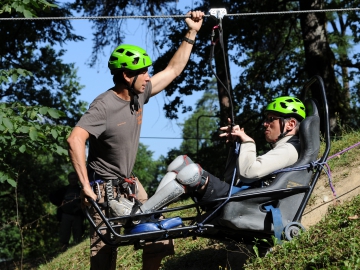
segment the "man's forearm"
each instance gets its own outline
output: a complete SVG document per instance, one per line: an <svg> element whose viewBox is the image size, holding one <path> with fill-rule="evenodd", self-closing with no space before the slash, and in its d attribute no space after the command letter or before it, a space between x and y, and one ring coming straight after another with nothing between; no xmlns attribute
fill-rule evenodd
<svg viewBox="0 0 360 270"><path fill-rule="evenodd" d="M85 146L85 142L80 138L76 136L70 136L68 140L69 152L70 159L73 166L76 172L83 187L88 186L89 188L89 183L86 166Z"/></svg>
<svg viewBox="0 0 360 270"><path fill-rule="evenodd" d="M176 76L179 76L185 67L190 57L190 55L194 45L190 43L187 41L183 40L179 48L170 61L168 67L173 69L174 72ZM189 38L187 39L196 41L195 40L197 34L196 30L189 29L186 33L184 37Z"/></svg>

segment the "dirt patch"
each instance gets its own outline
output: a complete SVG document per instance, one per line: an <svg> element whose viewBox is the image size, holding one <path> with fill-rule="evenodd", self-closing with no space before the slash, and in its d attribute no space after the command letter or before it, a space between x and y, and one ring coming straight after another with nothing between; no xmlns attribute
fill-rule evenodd
<svg viewBox="0 0 360 270"><path fill-rule="evenodd" d="M352 198L360 193L360 162L357 161L345 168L335 171L331 171L333 184L337 197L335 198L329 184L327 176L323 172L316 185L306 208L303 215L301 223L302 223L306 229L318 222L325 216L330 205L339 204Z"/></svg>

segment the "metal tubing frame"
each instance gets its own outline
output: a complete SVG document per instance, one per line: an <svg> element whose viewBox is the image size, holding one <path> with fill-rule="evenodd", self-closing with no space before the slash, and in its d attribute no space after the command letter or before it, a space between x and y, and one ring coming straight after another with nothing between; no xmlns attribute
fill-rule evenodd
<svg viewBox="0 0 360 270"><path fill-rule="evenodd" d="M114 222L130 218L135 219L144 216L152 214L172 212L206 205L210 203L218 202L222 202L228 199L227 197L222 197L209 202L201 202L185 206L164 209L160 211L153 212L149 214L139 214L131 216L127 216L108 218L104 215L96 202L89 198L89 202L95 210L101 216L102 222L98 225L96 225L89 212L89 208L85 207L85 214L93 228L105 244L115 247L128 245L137 243L141 240L148 241L156 241L166 239L184 238L191 236L199 236L212 238L211 235L204 235L203 232L210 228L216 227L211 224L202 224L202 230L198 230L199 228L198 224L184 226L172 229L146 232L126 235L125 234L121 235L113 229L117 227L121 229L122 225L111 225L111 222ZM302 187L294 187L289 189L287 188L270 191L263 191L261 190L246 194L236 194L230 197L229 201L240 201L252 198L267 196L277 196L278 198L282 198L301 193L307 192L310 187L306 186ZM100 232L104 230L108 230L108 233L114 234L114 242L107 238ZM182 220L195 220L196 216L185 218ZM216 226L219 229L223 228L220 226ZM225 228L225 230L229 230L229 228ZM241 231L237 232L241 235Z"/></svg>
<svg viewBox="0 0 360 270"><path fill-rule="evenodd" d="M322 156L319 161L319 163L323 163L327 160L330 150L331 145L330 138L329 112L328 108L328 104L323 80L319 75L315 75L303 86L304 92L304 96L306 96L306 93L310 86L317 81L320 87L321 95L324 108L323 114L325 125L325 140L326 146ZM319 165L313 177L313 180L310 185L310 189L306 192L302 202L293 220L293 221L297 222L301 220L302 215L309 200L315 186L317 182L322 169Z"/></svg>

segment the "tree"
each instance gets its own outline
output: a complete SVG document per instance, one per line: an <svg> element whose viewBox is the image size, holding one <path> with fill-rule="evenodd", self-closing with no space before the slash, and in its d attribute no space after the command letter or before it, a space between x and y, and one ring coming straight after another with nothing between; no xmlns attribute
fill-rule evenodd
<svg viewBox="0 0 360 270"><path fill-rule="evenodd" d="M76 101L82 86L79 85L74 64L64 64L60 58L64 54L63 50L56 52L52 47L57 44L62 44L69 40L82 40L82 37L73 34L71 24L67 21L44 20L40 21L12 21L8 20L0 23L0 33L2 37L0 48L2 52L0 64L0 132L0 183L1 187L0 198L0 203L4 206L0 216L1 229L0 227L1 258L20 259L29 256L37 256L45 254L56 249L57 244L56 233L57 229L56 218L52 219L50 214L55 212L48 201L48 192L58 185L63 181L70 170L66 140L71 128L66 125L73 125L77 120L84 109L86 102ZM49 9L55 5L42 1L3 1L1 8L1 17L17 18L23 16L65 16L70 14L66 8Z"/></svg>
<svg viewBox="0 0 360 270"><path fill-rule="evenodd" d="M65 142L71 127L54 124L54 120L65 114L54 109L42 106L31 107L25 106L20 103L0 103L0 183L1 187L0 198L0 203L4 206L0 216L1 227L0 232L0 242L2 247L0 254L1 258L12 258L17 259L26 256L43 254L48 250L53 250L57 240L51 238L56 232L56 221L49 219L48 193L61 179L60 175L69 170L67 166L68 160ZM47 218L40 218L42 216Z"/></svg>
<svg viewBox="0 0 360 270"><path fill-rule="evenodd" d="M182 125L183 127L182 136L184 140L180 146L180 152L195 158L199 158L198 153L200 148L205 147L209 147L213 145L212 138L218 135L219 121L219 114L218 97L215 85L215 79L209 85L208 89L204 91L204 93L201 99L197 101L195 110L190 116Z"/></svg>
<svg viewBox="0 0 360 270"><path fill-rule="evenodd" d="M333 132L336 126L348 125L354 127L359 125L358 109L359 99L357 94L359 86L356 78L359 74L359 54L352 53L350 49L359 41L359 12L352 11L344 13L311 13L252 16L229 16L223 18L221 26L224 41L223 50L216 44L214 57L215 70L222 83L226 85L225 66L235 65L240 72L238 80L233 79L234 89L230 94L233 98L237 119L254 119L248 124L254 124L255 116L260 114L264 106L274 97L282 95L301 95L301 86L315 74L323 77L330 102L330 110ZM212 76L208 63L210 52L209 41L212 27L218 24L218 20L206 19L197 39L192 56L185 71L166 89L166 94L172 97L164 107L167 118L177 118L177 113L189 111L193 109L182 102L181 95L189 95L193 92L205 89ZM215 0L196 1L194 9L207 11L213 6L226 8L228 14L236 14L250 12L276 12L302 9L345 8L359 6L359 1L315 0L283 1L238 1L230 5L227 1ZM148 20L149 32L154 33L154 45L164 51L154 64L155 72L164 68L176 49L173 45L181 42L183 34L180 21L167 19ZM86 15L118 15L122 8L122 15L135 15L183 14L184 12L177 10L173 4L166 1L144 1L150 8L145 11L138 10L144 4L139 2L122 1L121 4L116 2L108 4L104 7L100 4L83 6ZM114 26L114 22L100 22L95 24L95 46L96 51L115 40L119 43L123 39ZM218 83L220 122L224 124L229 114L224 112L229 108L229 97L221 83ZM104 31L108 33L101 43L98 35ZM350 33L354 37L353 42L347 37ZM117 26L121 26L125 21L117 22ZM76 2L79 9L83 2ZM233 78L229 71L229 78ZM317 94L315 89L315 99Z"/></svg>
<svg viewBox="0 0 360 270"><path fill-rule="evenodd" d="M147 149L149 147L139 142L139 146L135 164L133 169L134 175L138 177L147 192L149 197L156 191L159 182L164 174L164 168L166 165L161 158L154 161L152 157L153 156L153 152Z"/></svg>
<svg viewBox="0 0 360 270"><path fill-rule="evenodd" d="M336 119L335 112L339 112L341 105L348 107L349 100L343 99L342 90L335 76L334 66L335 62L335 56L330 47L330 44L327 37L326 20L326 15L323 13L309 13L300 15L301 26L304 43L306 61L305 68L309 76L319 75L323 78L329 99L330 115L330 125L331 129L334 129L336 125ZM318 9L322 9L324 5L324 1L318 0L300 0L300 8L303 10ZM314 93L317 100L321 100L319 91ZM348 111L345 107L341 115Z"/></svg>
<svg viewBox="0 0 360 270"><path fill-rule="evenodd" d="M359 80L356 78L360 75L359 53L355 48L360 41L358 32L359 28L359 12L336 12L332 13L328 13L327 18L332 29L328 36L328 39L335 56L334 63L335 74L340 85L337 93L334 93L335 99L339 99L338 104L335 105L335 115L338 126L338 128L347 125L354 127L358 127L360 124L359 113L359 95L358 91L359 87ZM360 5L359 1L332 1L327 4L329 8L349 8ZM344 115L348 117L340 117L340 115ZM337 114L337 111L343 112ZM331 100L331 107L333 105Z"/></svg>
<svg viewBox="0 0 360 270"><path fill-rule="evenodd" d="M0 14L5 13L9 13L11 14L14 10L14 12L22 14L24 17L29 18L36 17L36 10L42 9L45 10L53 7L57 7L56 5L48 2L44 0L32 1L19 1L7 0L3 0L1 3Z"/></svg>
<svg viewBox="0 0 360 270"><path fill-rule="evenodd" d="M41 105L59 109L65 112L67 117L61 119L61 123L66 123L70 125L74 125L85 108L86 102L78 101L77 99L83 86L79 85L74 64L65 64L61 59L64 53L64 49L57 52L51 47L57 44L63 44L63 42L74 40L75 42L84 38L71 33L72 29L71 24L65 20L53 21L49 20L33 21L5 21L0 24L0 34L4 39L0 46L2 52L0 66L1 73L0 80L2 87L0 91L0 100L10 102L19 101L29 105ZM70 13L64 8L49 12L39 12L39 16L65 16ZM11 17L15 18L19 15L15 14Z"/></svg>

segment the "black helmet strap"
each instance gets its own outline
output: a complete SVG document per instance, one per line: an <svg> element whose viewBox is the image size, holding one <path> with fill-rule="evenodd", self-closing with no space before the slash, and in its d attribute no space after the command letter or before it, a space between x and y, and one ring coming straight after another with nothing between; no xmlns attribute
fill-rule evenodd
<svg viewBox="0 0 360 270"><path fill-rule="evenodd" d="M273 149L274 145L274 144L286 136L290 131L284 131L285 125L285 119L282 117L279 118L280 124L280 132L281 132L276 141L275 142L271 142L270 144Z"/></svg>
<svg viewBox="0 0 360 270"><path fill-rule="evenodd" d="M282 116L280 119L280 129L281 133L278 138L278 140L279 140L285 137L290 131L291 130L284 131L285 125L285 120Z"/></svg>
<svg viewBox="0 0 360 270"><path fill-rule="evenodd" d="M128 86L128 90L133 94L133 98L132 103L134 106L134 110L137 111L138 111L139 107L138 96L139 95L135 93L134 86L136 81L138 77L138 75L135 75L134 79L130 87L129 83Z"/></svg>

